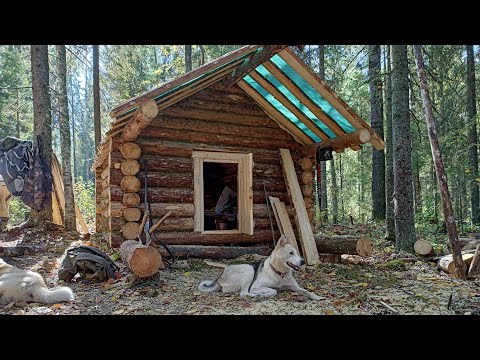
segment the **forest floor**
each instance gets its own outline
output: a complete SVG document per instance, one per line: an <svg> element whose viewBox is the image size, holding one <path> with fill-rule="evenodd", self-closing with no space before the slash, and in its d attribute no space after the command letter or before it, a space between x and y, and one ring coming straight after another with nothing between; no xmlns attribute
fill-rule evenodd
<svg viewBox="0 0 480 360"><path fill-rule="evenodd" d="M23 302L0 305L0 314L35 315L40 314L59 315L80 314L84 315L95 314L101 315L112 314L141 314L146 315L169 314L199 315L208 314L312 314L316 315L353 314L480 314L480 279L465 281L454 279L436 270L436 264L432 262L416 261L405 263L391 260L396 257L391 246L386 241L373 239L375 244L373 255L367 258L348 256L339 264L324 264L306 269L294 275L300 285L324 297L321 301L308 300L293 292L282 292L273 298L241 298L237 295L229 295L221 293L206 294L197 290L198 283L205 279L215 279L223 269L209 265L202 259L192 259L182 260L146 280L134 282L129 270L118 261L123 278L101 283L94 283L77 278L67 284L76 293L76 299L70 302L50 305ZM21 268L34 270L43 275L49 288L57 285L57 269L68 247L82 244L93 245L112 255L105 245L95 243L95 236L88 240L80 240L78 236L66 234L59 230L43 233L33 230L12 230L0 235L0 246L10 246L18 244L37 246L39 250L35 253L16 257L3 257L5 261ZM332 227L327 230L333 233L359 233L367 234L370 230L363 227ZM252 255L237 259L220 261L225 264L235 263L252 260Z"/></svg>

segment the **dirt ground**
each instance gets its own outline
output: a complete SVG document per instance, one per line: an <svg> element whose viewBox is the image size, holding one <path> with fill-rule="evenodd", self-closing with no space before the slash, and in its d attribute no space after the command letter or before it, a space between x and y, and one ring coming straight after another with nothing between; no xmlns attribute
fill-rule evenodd
<svg viewBox="0 0 480 360"><path fill-rule="evenodd" d="M202 259L192 259L180 260L173 266L161 271L151 278L134 282L129 270L118 259L117 264L121 267L122 279L95 284L78 278L67 284L73 289L77 299L70 302L50 305L23 302L0 305L0 314L33 315L65 315L74 314L91 315L137 315L177 314L192 315L217 314L309 314L317 315L358 314L480 314L480 280L463 281L451 278L436 270L435 263L419 261L404 263L390 261L396 256L392 248L378 242L371 257L344 256L341 264L324 264L306 269L294 275L301 286L322 296L324 300L312 301L291 292L283 292L273 298L252 298L242 299L237 295L228 295L220 293L206 294L197 290L198 283L205 279L215 279L223 269L209 265ZM101 248L112 256L113 252L93 239L79 239L78 235L64 234L60 230L47 233L39 233L34 230L25 231L13 230L0 236L0 246L24 245L37 246L38 252L14 257L3 256L4 260L21 268L37 271L44 276L48 287L57 286L57 270L66 249L70 246L82 244L92 245ZM232 260L214 261L226 264L250 261L261 257L251 256Z"/></svg>

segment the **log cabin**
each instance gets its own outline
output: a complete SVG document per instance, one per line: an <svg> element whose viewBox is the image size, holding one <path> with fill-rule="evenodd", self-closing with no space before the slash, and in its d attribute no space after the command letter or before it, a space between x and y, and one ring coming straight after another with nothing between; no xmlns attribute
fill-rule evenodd
<svg viewBox="0 0 480 360"><path fill-rule="evenodd" d="M145 208L144 187L146 178L153 224L168 212L172 214L155 233L164 244L185 246L193 255L201 252L202 247L249 246L269 245L283 233L292 234L294 244L303 254L308 264L318 264L318 255L312 230L314 218L314 177L315 155L319 148L327 148L340 153L348 148L357 151L367 142L380 151L384 148L384 141L348 105L297 56L296 48L283 45L248 45L227 54L156 88L127 101L112 110L110 128L98 148L93 167L96 179L96 230L105 234L111 247L119 247L123 241L137 238ZM266 206L269 199L272 207Z"/></svg>

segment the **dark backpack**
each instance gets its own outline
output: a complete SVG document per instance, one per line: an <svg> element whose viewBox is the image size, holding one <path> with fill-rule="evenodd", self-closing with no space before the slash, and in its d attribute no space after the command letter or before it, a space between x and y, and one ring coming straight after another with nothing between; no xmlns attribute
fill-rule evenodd
<svg viewBox="0 0 480 360"><path fill-rule="evenodd" d="M102 251L90 246L78 246L68 250L58 270L58 276L59 280L70 281L78 272L83 279L102 281L107 280L110 278L115 278L115 273L119 271L118 266Z"/></svg>

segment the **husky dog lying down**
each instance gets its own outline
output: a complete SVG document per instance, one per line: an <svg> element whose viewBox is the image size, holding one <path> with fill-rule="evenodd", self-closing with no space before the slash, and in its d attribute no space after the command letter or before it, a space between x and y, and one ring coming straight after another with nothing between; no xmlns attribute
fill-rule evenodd
<svg viewBox="0 0 480 360"><path fill-rule="evenodd" d="M72 291L69 287L61 287L51 290L48 289L42 277L39 273L28 270L23 270L8 264L0 257L0 304L7 304L11 302L17 302L22 301L44 303L51 304L74 299L74 295Z"/></svg>
<svg viewBox="0 0 480 360"><path fill-rule="evenodd" d="M256 266L248 264L231 265L226 267L221 275L215 281L205 280L199 284L198 289L203 292L216 292L221 290L225 293L240 293L240 297L249 296L275 296L278 291L288 290L307 296L311 299L316 300L324 299L323 298L300 287L292 275L292 270L299 271L301 266L306 262L298 255L294 247L290 244L284 235L279 240L269 257L262 261Z"/></svg>

